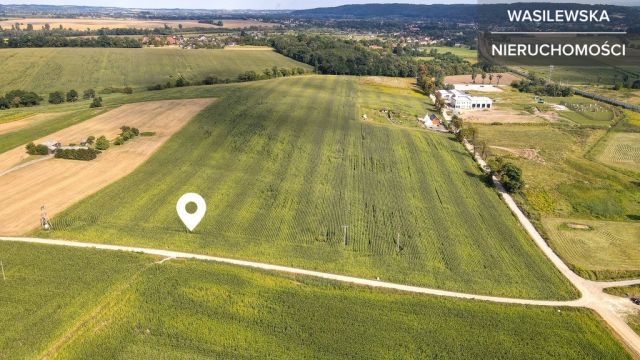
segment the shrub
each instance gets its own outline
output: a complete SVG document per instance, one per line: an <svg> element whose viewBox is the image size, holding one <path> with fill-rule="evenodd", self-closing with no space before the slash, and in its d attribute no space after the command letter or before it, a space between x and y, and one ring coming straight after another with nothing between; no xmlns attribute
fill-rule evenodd
<svg viewBox="0 0 640 360"><path fill-rule="evenodd" d="M84 91L83 95L83 99L87 100L90 99L95 98L95 96L96 94L94 89L88 89Z"/></svg>
<svg viewBox="0 0 640 360"><path fill-rule="evenodd" d="M203 84L206 85L211 85L219 83L220 80L215 76L208 76L203 80Z"/></svg>
<svg viewBox="0 0 640 360"><path fill-rule="evenodd" d="M98 137L95 143L95 149L100 150L106 150L109 148L110 144L108 140L107 140L105 136L101 136L99 137Z"/></svg>
<svg viewBox="0 0 640 360"><path fill-rule="evenodd" d="M157 133L153 132L141 132L140 135L141 136L147 137L149 136L153 136Z"/></svg>
<svg viewBox="0 0 640 360"><path fill-rule="evenodd" d="M78 100L78 95L77 91L73 90L68 91L66 95L66 101L69 102L74 102Z"/></svg>
<svg viewBox="0 0 640 360"><path fill-rule="evenodd" d="M92 102L90 106L90 108L93 108L102 107L102 98L100 97L95 97Z"/></svg>
<svg viewBox="0 0 640 360"><path fill-rule="evenodd" d="M48 150L47 146L41 144L37 145L36 145L32 142L26 145L27 154L32 155L46 155L48 154Z"/></svg>
<svg viewBox="0 0 640 360"><path fill-rule="evenodd" d="M61 91L57 91L55 92L49 93L48 102L52 104L59 104L64 102L64 95Z"/></svg>
<svg viewBox="0 0 640 360"><path fill-rule="evenodd" d="M86 141L87 143L87 144L91 145L94 144L96 138L94 137L96 136L89 136Z"/></svg>
<svg viewBox="0 0 640 360"><path fill-rule="evenodd" d="M20 90L13 90L5 94L4 101L0 101L0 103L5 104L0 107L8 105L7 107L11 107L32 106L38 105L42 101L42 97L33 92L26 91Z"/></svg>
<svg viewBox="0 0 640 360"><path fill-rule="evenodd" d="M113 144L118 146L124 144L125 141L127 140L120 136L118 137L114 140Z"/></svg>
<svg viewBox="0 0 640 360"><path fill-rule="evenodd" d="M189 84L189 82L181 76L176 80L175 85L177 87L181 87L188 86Z"/></svg>
<svg viewBox="0 0 640 360"><path fill-rule="evenodd" d="M500 168L500 179L507 191L512 193L520 190L524 186L524 182L522 178L522 172L520 168L511 163L504 163Z"/></svg>
<svg viewBox="0 0 640 360"><path fill-rule="evenodd" d="M83 148L79 149L57 149L55 153L55 157L58 158L76 160L80 160L87 161L95 159L100 152L101 151L89 148Z"/></svg>

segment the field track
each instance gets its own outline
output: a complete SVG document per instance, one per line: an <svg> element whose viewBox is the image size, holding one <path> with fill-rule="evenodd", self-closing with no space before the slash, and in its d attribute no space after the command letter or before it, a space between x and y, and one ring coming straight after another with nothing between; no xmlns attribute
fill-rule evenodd
<svg viewBox="0 0 640 360"><path fill-rule="evenodd" d="M157 133L153 136L136 138L121 146L112 146L94 161L79 161L55 159L40 162L6 174L0 177L0 193L10 195L4 196L0 202L0 228L2 233L14 234L23 233L38 226L39 207L45 204L50 217L109 184L129 174L150 156L175 132L181 128L195 115L208 105L212 103L214 99L194 99L192 100L174 100L138 103L126 105L50 135L45 139L54 139L66 144L70 142L78 142L82 137L104 135L109 139L113 139L119 131L119 127L124 125L137 127L142 131L152 131ZM14 164L26 156L23 146L0 155L0 169L6 170L7 164ZM14 214L22 214L18 218Z"/></svg>

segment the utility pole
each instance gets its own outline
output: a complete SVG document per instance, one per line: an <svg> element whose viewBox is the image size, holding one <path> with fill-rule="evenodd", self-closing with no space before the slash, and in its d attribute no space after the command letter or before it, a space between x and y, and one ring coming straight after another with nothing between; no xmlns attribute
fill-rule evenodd
<svg viewBox="0 0 640 360"><path fill-rule="evenodd" d="M554 67L553 65L549 65L548 78L547 82L548 81L550 83L552 79L552 72Z"/></svg>
<svg viewBox="0 0 640 360"><path fill-rule="evenodd" d="M347 231L348 225L342 225L343 231L343 243L345 247L347 244Z"/></svg>
<svg viewBox="0 0 640 360"><path fill-rule="evenodd" d="M400 250L400 234L398 231L396 241L396 250L399 254Z"/></svg>
<svg viewBox="0 0 640 360"><path fill-rule="evenodd" d="M3 263L0 259L0 268L2 272L3 281L7 282L6 281L6 278L3 265Z"/></svg>

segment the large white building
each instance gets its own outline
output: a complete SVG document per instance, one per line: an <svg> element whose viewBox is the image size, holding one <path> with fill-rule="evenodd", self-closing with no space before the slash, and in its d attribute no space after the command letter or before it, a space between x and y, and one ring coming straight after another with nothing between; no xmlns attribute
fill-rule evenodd
<svg viewBox="0 0 640 360"><path fill-rule="evenodd" d="M488 109L492 107L492 99L487 97L479 96L473 96L469 95L463 91L453 89L455 90L438 90L438 92L448 105L455 109Z"/></svg>

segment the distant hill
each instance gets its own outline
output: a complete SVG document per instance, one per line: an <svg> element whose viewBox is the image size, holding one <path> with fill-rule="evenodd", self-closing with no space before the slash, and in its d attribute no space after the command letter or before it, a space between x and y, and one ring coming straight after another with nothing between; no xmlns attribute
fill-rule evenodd
<svg viewBox="0 0 640 360"><path fill-rule="evenodd" d="M610 5L590 5L571 3L525 3L503 4L458 4L444 5L440 4L426 5L392 3L394 4L370 4L348 5L292 11L289 16L302 18L317 19L351 19L396 18L438 20L445 19L454 22L481 21L500 13L505 13L506 9L547 9L551 10L562 9L606 9L610 15L615 14L613 21L624 22L628 25L634 24L640 16L640 7L633 7Z"/></svg>

